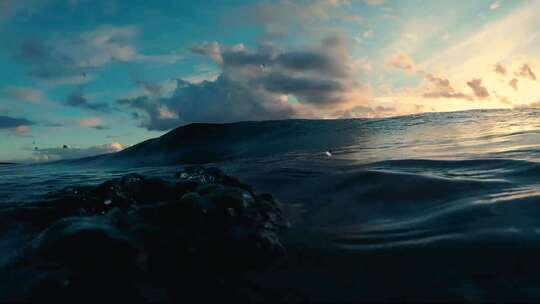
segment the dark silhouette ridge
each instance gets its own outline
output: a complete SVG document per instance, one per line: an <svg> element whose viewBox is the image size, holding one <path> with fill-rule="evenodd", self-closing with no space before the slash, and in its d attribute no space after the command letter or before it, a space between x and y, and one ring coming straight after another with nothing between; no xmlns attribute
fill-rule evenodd
<svg viewBox="0 0 540 304"><path fill-rule="evenodd" d="M245 158L264 157L284 153L306 152L323 154L328 148L352 143L354 139L354 132L341 132L345 129L353 129L361 127L366 120L362 119L327 120L295 120L249 121L219 124L215 123L194 123L179 127L157 138L147 140L119 152L63 162L68 163L95 165L142 166L192 164L210 163Z"/></svg>

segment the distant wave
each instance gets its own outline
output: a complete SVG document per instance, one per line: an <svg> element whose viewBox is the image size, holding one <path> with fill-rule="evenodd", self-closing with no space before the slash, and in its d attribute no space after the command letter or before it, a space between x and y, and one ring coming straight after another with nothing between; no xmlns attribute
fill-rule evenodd
<svg viewBox="0 0 540 304"><path fill-rule="evenodd" d="M199 163L218 167L262 191L270 192L282 201L295 220L295 228L288 237L289 242L321 250L335 258L328 270L322 272L320 282L327 284L333 272L338 271L347 282L336 281L333 293L339 299L341 292L361 293L364 299L380 299L390 283L394 294L413 294L412 299L448 299L462 301L470 299L512 301L516 299L540 299L537 261L540 244L540 112L536 110L505 111L504 110L422 114L384 119L316 120L296 120L215 124L192 124L178 128L160 137L143 142L118 153L42 165L1 166L0 198L4 204L36 200L51 191L75 184L93 184L131 172L152 176L167 177L186 164ZM362 288L346 288L356 279ZM285 283L295 279L293 274L286 274ZM323 262L329 262L329 256L322 256Z"/></svg>

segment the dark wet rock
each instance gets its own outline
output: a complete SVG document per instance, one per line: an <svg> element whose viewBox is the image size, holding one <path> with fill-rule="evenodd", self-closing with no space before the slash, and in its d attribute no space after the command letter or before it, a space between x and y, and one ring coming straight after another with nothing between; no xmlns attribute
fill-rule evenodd
<svg viewBox="0 0 540 304"><path fill-rule="evenodd" d="M35 238L32 243L32 254L51 263L60 263L69 268L76 271L94 272L98 271L105 272L128 271L132 269L139 249L134 240L112 225L105 219L91 217L89 218L68 218L58 221Z"/></svg>
<svg viewBox="0 0 540 304"><path fill-rule="evenodd" d="M131 174L105 182L97 186L69 187L49 195L44 201L20 205L6 206L0 210L0 219L31 223L35 233L33 239L11 267L12 271L39 274L31 276L29 286L32 299L70 299L77 294L93 291L94 299L122 298L126 292L131 298L154 293L144 286L159 286L164 294L183 293L188 302L215 299L242 299L246 292L238 284L244 272L271 268L286 259L286 251L279 238L279 232L288 226L277 201L270 194L258 194L250 187L214 168L190 167L168 180L149 178L136 174Z"/></svg>

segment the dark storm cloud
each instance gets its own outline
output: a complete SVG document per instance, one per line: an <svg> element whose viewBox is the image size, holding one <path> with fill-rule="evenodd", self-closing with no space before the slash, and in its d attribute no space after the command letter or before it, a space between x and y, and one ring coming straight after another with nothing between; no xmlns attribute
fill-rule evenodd
<svg viewBox="0 0 540 304"><path fill-rule="evenodd" d="M68 94L65 100L64 104L68 106L81 108L89 110L98 111L108 111L111 109L107 103L100 102L102 103L90 103L83 93L82 88L78 88L78 89Z"/></svg>
<svg viewBox="0 0 540 304"><path fill-rule="evenodd" d="M34 123L24 118L17 118L6 116L4 116L0 115L0 130L2 129L6 129L17 128L17 127L33 125Z"/></svg>
<svg viewBox="0 0 540 304"><path fill-rule="evenodd" d="M136 111L132 116L141 122L141 126L151 130L167 130L182 124L193 122L227 122L243 120L280 119L298 116L300 107L323 108L338 106L347 101L346 94L359 88L352 73L352 62L348 56L345 43L340 37L331 37L323 40L318 47L302 49L287 50L268 44L262 44L254 51L247 50L242 44L224 48L216 42L205 42L194 46L189 49L193 53L207 57L221 66L221 73L215 80L191 83L179 79L176 89L170 97L148 96L140 96L135 98L119 100L118 104ZM293 104L288 102L288 96L293 96L297 103Z"/></svg>

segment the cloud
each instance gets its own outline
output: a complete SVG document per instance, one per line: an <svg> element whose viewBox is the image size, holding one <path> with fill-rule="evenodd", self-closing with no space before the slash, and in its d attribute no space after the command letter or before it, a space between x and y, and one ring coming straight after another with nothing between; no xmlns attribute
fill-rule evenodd
<svg viewBox="0 0 540 304"><path fill-rule="evenodd" d="M513 79L509 81L508 85L511 86L516 92L518 89L518 85L517 87L518 81L518 79L514 78Z"/></svg>
<svg viewBox="0 0 540 304"><path fill-rule="evenodd" d="M396 113L397 111L395 107L387 107L379 105L380 106L365 106L359 105L352 108L345 110L336 112L334 115L339 118L345 119L352 118L369 118L384 117L389 116Z"/></svg>
<svg viewBox="0 0 540 304"><path fill-rule="evenodd" d="M479 99L484 99L490 97L490 95L487 89L482 84L482 80L478 78L467 82L467 85L472 89L475 96Z"/></svg>
<svg viewBox="0 0 540 304"><path fill-rule="evenodd" d="M507 74L507 69L499 63L498 62L495 66L495 73L499 74L503 76L506 76Z"/></svg>
<svg viewBox="0 0 540 304"><path fill-rule="evenodd" d="M496 1L491 4L490 3L489 9L493 11L494 11L500 8L501 4L502 1L498 0L500 1Z"/></svg>
<svg viewBox="0 0 540 304"><path fill-rule="evenodd" d="M141 126L151 130L167 130L182 124L193 122L227 122L244 120L280 119L292 117L308 116L315 112L322 111L328 112L345 107L348 103L357 101L362 95L362 87L356 81L353 72L354 63L347 54L345 41L339 37L334 36L323 39L320 45L310 48L288 50L268 44L262 44L254 51L249 50L242 45L223 47L218 44L203 43L206 47L199 46L190 48L192 52L205 55L215 62L219 57L221 73L215 80L207 80L197 83L192 83L178 79L176 89L170 97L142 96L117 100L118 104L136 111L135 118L141 120Z"/></svg>
<svg viewBox="0 0 540 304"><path fill-rule="evenodd" d="M87 98L83 95L82 86L76 90L68 94L65 99L64 104L68 106L91 110L96 111L108 111L111 109L107 103L90 103Z"/></svg>
<svg viewBox="0 0 540 304"><path fill-rule="evenodd" d="M514 106L514 109L531 109L540 108L540 99L539 101L533 102L529 104L523 104Z"/></svg>
<svg viewBox="0 0 540 304"><path fill-rule="evenodd" d="M110 130L110 128L106 126L100 125L96 125L98 126L94 126L90 127L96 130L101 131Z"/></svg>
<svg viewBox="0 0 540 304"><path fill-rule="evenodd" d="M150 83L150 82L138 79L135 81L136 85L143 87L146 91L153 95L160 95L162 90L162 86L159 84Z"/></svg>
<svg viewBox="0 0 540 304"><path fill-rule="evenodd" d="M416 71L416 69L414 61L407 53L403 52L399 52L399 53L387 59L386 62L387 66L388 66L404 71L405 73L412 74Z"/></svg>
<svg viewBox="0 0 540 304"><path fill-rule="evenodd" d="M428 73L425 78L427 82L428 91L422 94L422 97L427 98L442 98L461 99L472 100L472 97L468 95L461 92L455 90L451 85L449 80L444 78L440 78L432 75Z"/></svg>
<svg viewBox="0 0 540 304"><path fill-rule="evenodd" d="M189 48L191 52L211 58L212 60L218 64L222 64L223 63L223 59L221 55L221 52L219 43L215 42L203 42L201 43L193 46Z"/></svg>
<svg viewBox="0 0 540 304"><path fill-rule="evenodd" d="M193 84L180 80L175 91L171 97L155 99L147 96L143 96L131 99L125 99L116 101L120 104L142 112L142 116L136 115L141 121L141 126L150 130L168 130L183 124L191 122L227 122L243 120L281 119L291 117L294 113L291 107L280 103L279 98L260 90L256 90L241 82L231 80L223 75L214 81L204 81L198 84Z"/></svg>
<svg viewBox="0 0 540 304"><path fill-rule="evenodd" d="M81 127L85 127L92 128L98 130L108 130L109 128L103 125L103 121L101 118L97 117L86 117L88 118L83 118L76 121L76 125L80 126Z"/></svg>
<svg viewBox="0 0 540 304"><path fill-rule="evenodd" d="M19 126L15 128L15 132L20 135L24 135L28 133L30 131L30 127L27 125L23 125Z"/></svg>
<svg viewBox="0 0 540 304"><path fill-rule="evenodd" d="M532 79L530 80L536 81L537 79L537 78L535 74L532 70L529 65L525 64L523 64L519 70L513 73L517 77Z"/></svg>
<svg viewBox="0 0 540 304"><path fill-rule="evenodd" d="M47 148L43 149L33 150L33 159L36 161L51 161L67 159L73 159L98 155L103 154L116 152L120 151L124 149L123 145L117 142L112 142L114 143L108 144L98 145L86 148L69 147L67 148L60 147L56 148Z"/></svg>
<svg viewBox="0 0 540 304"><path fill-rule="evenodd" d="M14 129L22 127L26 127L34 124L33 122L28 120L24 118L16 118L8 116L4 116L0 115L0 130Z"/></svg>
<svg viewBox="0 0 540 304"><path fill-rule="evenodd" d="M477 31L464 36L464 39L452 44L447 48L436 52L418 65L420 69L430 71L444 71L453 81L466 81L470 79L472 66L474 69L474 73L485 78L493 71L493 64L511 58L517 58L528 53L538 40L538 19L540 15L540 3L536 1L531 1L517 8L508 14L485 24Z"/></svg>
<svg viewBox="0 0 540 304"><path fill-rule="evenodd" d="M181 58L176 55L146 55L138 53L134 45L138 31L136 27L130 26L115 26L107 25L69 38L64 38L54 41L28 41L19 46L16 58L27 63L31 66L29 74L36 79L60 84L73 83L85 83L92 79L92 74L108 64L115 62L146 61L153 61L170 63Z"/></svg>
<svg viewBox="0 0 540 304"><path fill-rule="evenodd" d="M6 97L32 103L36 103L40 102L43 98L44 93L40 90L35 89L26 87L7 87L2 92Z"/></svg>

